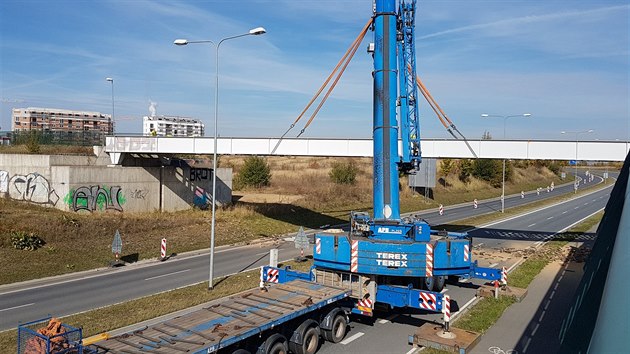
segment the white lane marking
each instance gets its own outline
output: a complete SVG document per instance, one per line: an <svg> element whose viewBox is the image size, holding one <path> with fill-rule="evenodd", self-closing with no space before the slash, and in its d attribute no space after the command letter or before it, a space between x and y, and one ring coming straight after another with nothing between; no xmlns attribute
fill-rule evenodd
<svg viewBox="0 0 630 354"><path fill-rule="evenodd" d="M594 202L595 202L598 200L596 199L591 200Z"/></svg>
<svg viewBox="0 0 630 354"><path fill-rule="evenodd" d="M391 322L391 320L398 316L398 314L394 314L389 316L384 319L379 320L378 322L381 324L383 324Z"/></svg>
<svg viewBox="0 0 630 354"><path fill-rule="evenodd" d="M184 270L183 270L175 272L165 274L152 277L143 279L146 281L168 276L185 272L192 270L190 269L186 269Z"/></svg>
<svg viewBox="0 0 630 354"><path fill-rule="evenodd" d="M484 243L483 242L476 245L479 246L479 247L483 245Z"/></svg>
<svg viewBox="0 0 630 354"><path fill-rule="evenodd" d="M359 338L365 334L366 333L360 332L357 333L351 336L340 342L341 344L346 345Z"/></svg>
<svg viewBox="0 0 630 354"><path fill-rule="evenodd" d="M579 207L574 207L574 211L575 210L579 209Z"/></svg>
<svg viewBox="0 0 630 354"><path fill-rule="evenodd" d="M565 211L563 212L561 213L564 214L565 214L569 211Z"/></svg>
<svg viewBox="0 0 630 354"><path fill-rule="evenodd" d="M34 303L28 303L30 304L26 304L13 307L2 309L0 309L0 312L7 311L24 307L30 306L36 304Z"/></svg>
<svg viewBox="0 0 630 354"><path fill-rule="evenodd" d="M499 264L500 263L493 263L492 265L491 263L489 267L492 268L493 268Z"/></svg>
<svg viewBox="0 0 630 354"><path fill-rule="evenodd" d="M476 230L485 228L509 221L544 210L560 205L567 202L567 201L563 201L555 204L549 205L539 209L534 210L521 214L517 215L504 219L492 222L476 227L467 230L468 233L472 232ZM612 184L611 186L602 188L574 198L567 200L570 201L585 197L602 191L608 188L612 188ZM603 196L599 198L603 198Z"/></svg>
<svg viewBox="0 0 630 354"><path fill-rule="evenodd" d="M540 323L537 323L534 329L531 334L533 336L534 336L540 325Z"/></svg>
<svg viewBox="0 0 630 354"><path fill-rule="evenodd" d="M547 220L553 219L555 217L552 216L550 217L548 217Z"/></svg>
<svg viewBox="0 0 630 354"><path fill-rule="evenodd" d="M528 227L531 227L536 225L536 223L535 223L528 225Z"/></svg>
<svg viewBox="0 0 630 354"><path fill-rule="evenodd" d="M473 303L473 302L478 298L474 297L471 299L461 307L460 307L458 311L452 313L452 315L456 314L456 313L460 312L465 309Z"/></svg>
<svg viewBox="0 0 630 354"><path fill-rule="evenodd" d="M584 203L583 205L585 206L589 204L590 203Z"/></svg>
<svg viewBox="0 0 630 354"><path fill-rule="evenodd" d="M419 352L425 349L427 347L421 347L419 348L413 348L411 349L407 352L404 354L411 354Z"/></svg>
<svg viewBox="0 0 630 354"><path fill-rule="evenodd" d="M447 287L446 289L445 287L440 293L444 294L444 293L448 291Z"/></svg>
<svg viewBox="0 0 630 354"><path fill-rule="evenodd" d="M268 251L264 252L255 254L255 256L259 256L268 254L270 252Z"/></svg>

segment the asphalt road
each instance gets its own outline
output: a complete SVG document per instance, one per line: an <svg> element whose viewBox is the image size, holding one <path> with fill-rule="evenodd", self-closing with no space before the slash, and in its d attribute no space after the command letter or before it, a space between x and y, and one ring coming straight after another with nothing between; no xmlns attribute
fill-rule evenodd
<svg viewBox="0 0 630 354"><path fill-rule="evenodd" d="M0 331L16 327L19 322L26 322L45 317L49 315L64 316L118 303L202 282L208 280L209 259L207 251L196 255L187 257L175 257L165 262L150 262L119 268L85 272L65 276L8 285L0 287ZM290 259L300 254L291 241L277 245L262 245L233 248L227 247L218 249L215 256L215 277L232 274L267 264L269 249L280 248L280 259ZM431 225L440 224L497 210L500 206L500 200L492 200L479 203L479 208L475 209L470 204L447 208L445 214L440 216L436 211L420 213ZM556 187L553 192L541 192L539 197L535 192L527 194L524 199L519 196L506 198L506 208L533 201L537 198L546 198L572 191L573 185ZM530 217L526 223L535 223ZM490 239L498 240L494 234ZM508 228L509 223L501 227ZM515 230L526 230L519 227ZM475 235L477 240L482 236Z"/></svg>

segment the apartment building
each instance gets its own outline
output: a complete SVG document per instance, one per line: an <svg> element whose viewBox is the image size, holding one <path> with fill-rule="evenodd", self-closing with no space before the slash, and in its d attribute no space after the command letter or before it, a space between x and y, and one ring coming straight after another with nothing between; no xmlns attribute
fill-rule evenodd
<svg viewBox="0 0 630 354"><path fill-rule="evenodd" d="M78 111L70 110L46 108L38 108L31 107L27 108L14 108L12 111L12 130L15 132L29 131L34 130L48 132L64 132L70 135L74 133L101 135L113 134L114 130L114 124L109 114L104 114L97 112Z"/></svg>
<svg viewBox="0 0 630 354"><path fill-rule="evenodd" d="M152 136L150 135L176 137L200 137L204 136L205 125L199 120L189 118L174 116L167 116L161 115L159 116L143 116L143 135ZM155 130L155 134L151 133Z"/></svg>

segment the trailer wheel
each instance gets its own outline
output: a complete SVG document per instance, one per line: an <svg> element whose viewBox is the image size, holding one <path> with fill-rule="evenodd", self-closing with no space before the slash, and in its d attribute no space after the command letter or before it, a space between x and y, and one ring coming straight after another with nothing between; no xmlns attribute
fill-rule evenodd
<svg viewBox="0 0 630 354"><path fill-rule="evenodd" d="M241 348L242 349L236 349L236 350L231 353L233 354L250 354L250 352L246 350Z"/></svg>
<svg viewBox="0 0 630 354"><path fill-rule="evenodd" d="M256 354L288 354L287 341L286 337L279 333L275 333L265 340L259 348Z"/></svg>
<svg viewBox="0 0 630 354"><path fill-rule="evenodd" d="M319 327L313 326L309 326L303 333L301 337L303 343L299 344L289 341L289 347L290 351L295 354L315 354L319 347L319 343L320 331Z"/></svg>
<svg viewBox="0 0 630 354"><path fill-rule="evenodd" d="M335 316L332 323L331 330L326 330L322 331L323 337L328 341L333 343L337 343L341 341L345 337L346 333L347 327L346 319L343 313L340 313Z"/></svg>

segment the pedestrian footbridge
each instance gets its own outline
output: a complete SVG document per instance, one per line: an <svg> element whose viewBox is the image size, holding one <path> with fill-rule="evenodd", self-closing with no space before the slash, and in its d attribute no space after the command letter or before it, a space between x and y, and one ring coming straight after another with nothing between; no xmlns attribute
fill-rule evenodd
<svg viewBox="0 0 630 354"><path fill-rule="evenodd" d="M620 161L624 161L629 149L629 143L622 141L561 141L539 140L469 140L435 139L423 139L421 145L422 156L426 158L473 158L496 159L537 160ZM217 153L222 155L297 156L371 157L373 150L372 139L285 138L281 140L277 138L252 138L222 137L217 139ZM106 140L105 151L110 155L112 164L120 164L126 153L136 157L153 157L176 154L214 154L214 141L212 137L157 137L135 136L108 136Z"/></svg>

